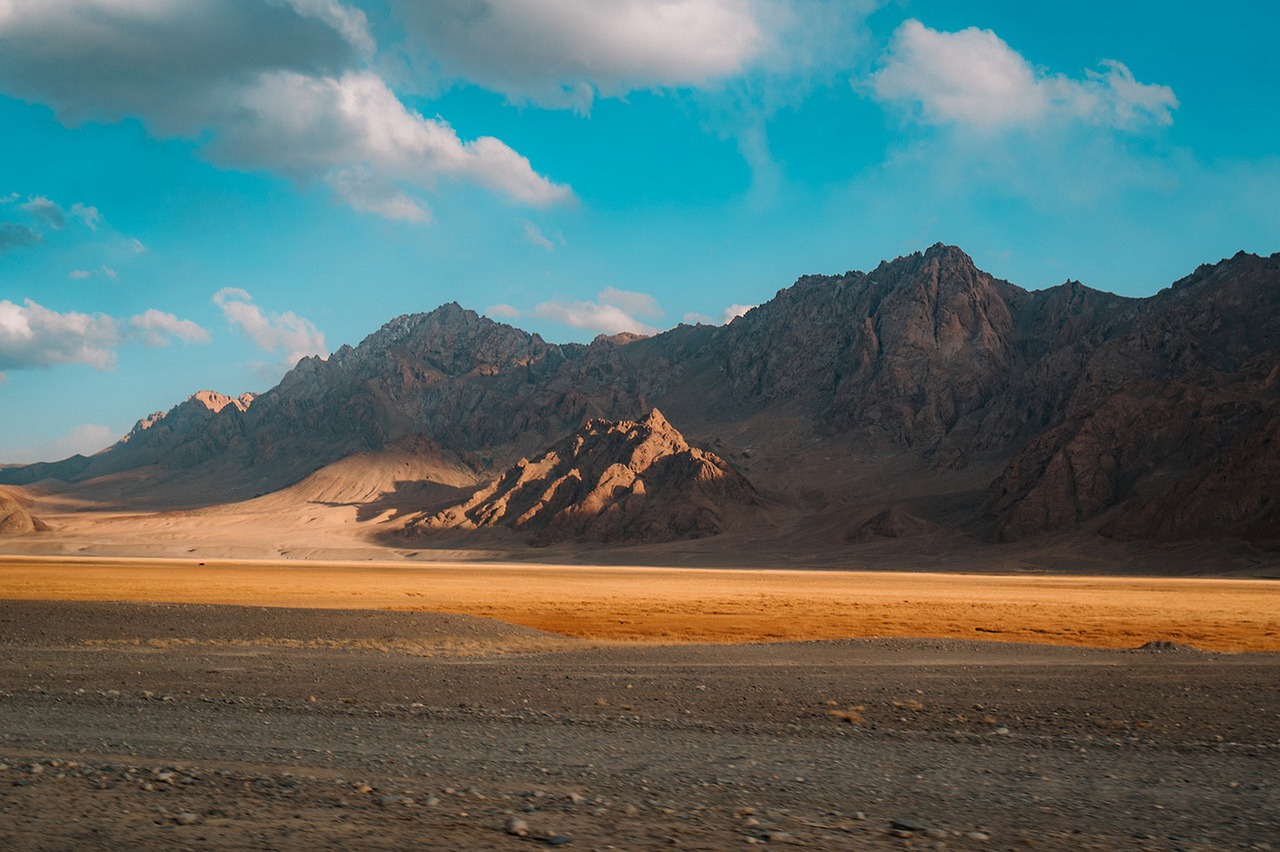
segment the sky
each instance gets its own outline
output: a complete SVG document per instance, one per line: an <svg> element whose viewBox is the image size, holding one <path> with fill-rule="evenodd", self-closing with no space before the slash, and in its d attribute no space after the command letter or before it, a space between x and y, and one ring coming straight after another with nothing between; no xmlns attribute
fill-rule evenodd
<svg viewBox="0 0 1280 852"><path fill-rule="evenodd" d="M1280 252L1280 3L1081 0L1065 3L831 0L0 0L0 464L49 460L105 448L150 412L169 409L200 389L265 392L301 357L355 344L390 318L454 302L560 343L628 330L651 334L683 322L724 323L807 274L862 270L940 242L961 246L983 270L1032 290L1074 280L1123 295L1148 296L1197 268L1241 251Z"/></svg>

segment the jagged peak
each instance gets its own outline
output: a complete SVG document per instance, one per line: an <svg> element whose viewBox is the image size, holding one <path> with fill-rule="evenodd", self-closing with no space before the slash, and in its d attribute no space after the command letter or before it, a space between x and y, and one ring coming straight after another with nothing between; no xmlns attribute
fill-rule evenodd
<svg viewBox="0 0 1280 852"><path fill-rule="evenodd" d="M202 405L217 414L230 405L241 412L247 411L257 395L250 392L243 393L237 397L233 397L211 390L200 390L191 396L187 401Z"/></svg>
<svg viewBox="0 0 1280 852"><path fill-rule="evenodd" d="M674 428L657 407L653 407L639 422L640 425L654 431L665 431L670 430L674 431Z"/></svg>

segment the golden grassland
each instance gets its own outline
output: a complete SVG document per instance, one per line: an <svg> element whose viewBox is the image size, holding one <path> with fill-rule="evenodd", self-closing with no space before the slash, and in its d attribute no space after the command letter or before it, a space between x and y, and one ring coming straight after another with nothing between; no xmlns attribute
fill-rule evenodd
<svg viewBox="0 0 1280 852"><path fill-rule="evenodd" d="M915 637L980 639L1100 647L1135 647L1151 640L1168 640L1220 651L1280 650L1280 582L1257 580L664 568L507 564L348 564L315 562L96 558L0 556L0 599L158 602L453 612L488 617L575 637L609 641L677 643L714 643L875 637Z"/></svg>

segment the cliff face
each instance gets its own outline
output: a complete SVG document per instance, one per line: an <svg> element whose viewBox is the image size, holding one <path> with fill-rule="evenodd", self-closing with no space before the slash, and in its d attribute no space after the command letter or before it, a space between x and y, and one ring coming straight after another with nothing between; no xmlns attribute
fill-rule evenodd
<svg viewBox="0 0 1280 852"><path fill-rule="evenodd" d="M565 541L652 542L716 535L724 529L726 511L756 503L756 492L741 475L714 454L692 447L656 408L639 421L593 420L531 461L523 459L465 502L419 520L412 528L423 533L445 529L471 529L500 526L532 534L533 544L547 545Z"/></svg>
<svg viewBox="0 0 1280 852"><path fill-rule="evenodd" d="M1060 419L1016 455L989 491L985 514L998 538L1009 540L1048 530L1063 530L1110 512L1100 530L1115 537L1169 540L1230 535L1262 543L1280 541L1280 509L1272 496L1280 459L1280 256L1260 258L1243 254L1199 271L1142 304L1125 327L1089 351Z"/></svg>
<svg viewBox="0 0 1280 852"><path fill-rule="evenodd" d="M760 487L784 490L788 470L801 463L818 478L803 487L823 491L823 470L854 469L867 458L890 459L876 499L896 505L901 480L919 469L993 471L990 487L969 502L967 520L947 522L1004 541L1060 530L1089 529L1124 539L1238 536L1257 542L1280 541L1270 485L1276 468L1280 383L1280 257L1241 255L1200 270L1154 297L1130 300L1072 283L1032 293L982 272L957 248L939 245L863 272L806 277L726 327L682 326L649 338L626 335L558 346L455 305L393 319L355 347L344 346L328 359L306 358L273 389L252 399L203 394L141 424L125 441L91 458L0 470L0 482L28 483L48 475L76 482L148 465L161 477L215 482L229 500L293 484L319 467L357 453L427 442L481 476L498 474L520 457L531 457L591 419L634 420L657 405L703 444L723 439L726 454L752 448Z"/></svg>

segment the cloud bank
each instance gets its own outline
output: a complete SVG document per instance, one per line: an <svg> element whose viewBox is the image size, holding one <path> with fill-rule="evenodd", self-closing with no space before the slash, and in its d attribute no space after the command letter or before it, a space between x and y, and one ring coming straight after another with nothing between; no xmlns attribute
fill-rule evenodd
<svg viewBox="0 0 1280 852"><path fill-rule="evenodd" d="M219 165L240 170L269 170L305 185L323 183L353 209L414 223L431 220L424 194L446 179L478 184L516 203L543 206L571 199L571 190L536 173L527 159L493 136L464 141L443 119L425 117L407 108L370 66L375 46L364 12L333 0L245 0L231 4L217 0L63 0L46 4L0 0L0 91L49 105L66 124L139 117L157 137L195 139L201 154Z"/></svg>

